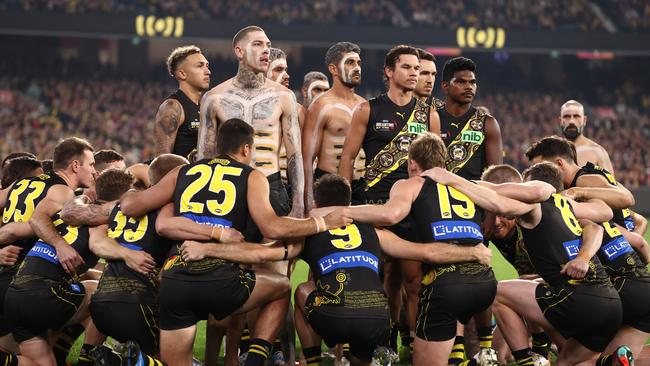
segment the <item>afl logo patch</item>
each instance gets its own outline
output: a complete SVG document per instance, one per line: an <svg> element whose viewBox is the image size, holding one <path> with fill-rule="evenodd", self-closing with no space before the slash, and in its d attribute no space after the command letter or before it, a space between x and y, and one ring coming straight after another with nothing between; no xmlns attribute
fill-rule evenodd
<svg viewBox="0 0 650 366"><path fill-rule="evenodd" d="M455 161L461 161L465 159L467 155L467 151L464 146L460 145L454 145L449 147L449 157Z"/></svg>
<svg viewBox="0 0 650 366"><path fill-rule="evenodd" d="M470 127L474 130L482 130L483 126L483 122L480 120L477 119L475 120L470 121Z"/></svg>
<svg viewBox="0 0 650 366"><path fill-rule="evenodd" d="M421 111L417 110L414 115L416 120L421 123L425 123L426 122L426 118L427 116L425 112Z"/></svg>

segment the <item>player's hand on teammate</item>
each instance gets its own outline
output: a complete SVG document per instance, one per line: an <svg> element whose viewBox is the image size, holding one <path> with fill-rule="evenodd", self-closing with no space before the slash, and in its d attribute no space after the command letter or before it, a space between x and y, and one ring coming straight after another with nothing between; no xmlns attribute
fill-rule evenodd
<svg viewBox="0 0 650 366"><path fill-rule="evenodd" d="M561 195L567 198L569 198L576 201L580 201L582 197L580 193L581 193L580 189L576 187L575 187L564 190L561 194Z"/></svg>
<svg viewBox="0 0 650 366"><path fill-rule="evenodd" d="M339 208L333 211L332 211L323 217L326 225L328 229L340 228L348 225L352 223L352 219L350 217L350 213L348 208Z"/></svg>
<svg viewBox="0 0 650 366"><path fill-rule="evenodd" d="M12 245L8 245L0 249L0 265L11 266L15 264L18 258L18 256L22 248Z"/></svg>
<svg viewBox="0 0 650 366"><path fill-rule="evenodd" d="M304 218L305 216L305 210L304 206L298 206L294 204L291 211L288 215L289 217L298 218Z"/></svg>
<svg viewBox="0 0 650 366"><path fill-rule="evenodd" d="M430 178L436 182L445 185L449 184L453 181L450 179L454 176L444 168L438 167L434 167L434 168L426 170L419 175L421 176Z"/></svg>
<svg viewBox="0 0 650 366"><path fill-rule="evenodd" d="M204 259L206 256L206 248L204 244L194 241L187 240L183 243L180 249L181 251L181 256L183 260L187 262L192 261L196 261Z"/></svg>
<svg viewBox="0 0 650 366"><path fill-rule="evenodd" d="M578 257L566 263L563 267L560 273L565 274L575 279L583 279L589 269L589 261Z"/></svg>
<svg viewBox="0 0 650 366"><path fill-rule="evenodd" d="M479 243L479 244L473 247L472 248L475 259L480 263L489 266L491 263L492 255L492 251L482 243Z"/></svg>
<svg viewBox="0 0 650 366"><path fill-rule="evenodd" d="M124 258L126 265L133 270L144 275L147 275L153 271L155 267L155 261L153 257L148 253L142 250L129 250L128 254Z"/></svg>
<svg viewBox="0 0 650 366"><path fill-rule="evenodd" d="M222 231L221 236L219 241L222 243L229 243L242 242L244 241L244 237L242 233L241 233L237 230L233 228L223 228Z"/></svg>
<svg viewBox="0 0 650 366"><path fill-rule="evenodd" d="M83 259L75 249L68 245L56 247L56 254L59 262L66 272L71 275L76 274L76 269L84 263L85 263Z"/></svg>

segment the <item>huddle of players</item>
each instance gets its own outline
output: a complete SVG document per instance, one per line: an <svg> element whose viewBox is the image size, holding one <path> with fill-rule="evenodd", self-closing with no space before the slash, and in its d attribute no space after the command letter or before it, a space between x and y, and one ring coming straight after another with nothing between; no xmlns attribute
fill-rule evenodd
<svg viewBox="0 0 650 366"><path fill-rule="evenodd" d="M197 322L211 314L218 319L259 308L246 364L262 364L286 314L290 287L287 277L266 269L243 269L234 263L261 263L300 257L308 262L314 278L296 290L296 325L308 364L319 364L321 338L329 345L348 343L354 359L368 363L379 346L390 346L393 312L389 310L392 271L385 264L384 285L379 277L383 253L412 262L403 262L407 293L416 294L414 364L447 364L459 320L463 323L492 306L498 325L518 364L543 364L545 359L531 352L525 321L541 327L561 349L558 363L575 364L603 353L598 363L631 362L630 348L638 355L647 335L645 296L647 247L641 236L645 223L634 228L633 198L608 172L593 165L578 166L575 149L565 139L545 138L530 149L528 158L553 162L536 164L525 172L523 184L517 171L504 165L489 168L483 177L501 184L471 183L455 173L480 174L484 167L500 160L500 136L495 119L471 104L476 90L475 66L462 57L448 62L442 75L446 101L429 100L436 66L427 54L407 46L394 47L385 58L388 92L367 102L353 93L360 80L360 49L346 41L333 46L326 57L334 87L314 100L306 111L303 135L305 194L310 219L295 219L276 215L271 176L278 172L279 139L285 135L253 129L257 120L282 119L273 113L289 114L282 131L302 113L278 102L284 92L273 81L268 38L256 27L235 36L235 52L249 72L239 72L228 87L214 89L203 98L197 161L191 164L175 155L162 154L148 167L151 188L127 193L134 177L119 169L107 170L94 179L95 207L78 202L68 205L78 187L93 187L93 150L83 139L65 139L55 150L52 172L14 183L6 192L0 243L13 244L13 264L2 266L4 302L2 323L20 344L20 357L4 354L6 364L57 364L51 345L80 332L79 323L86 329L85 344L99 346L106 334L122 342L136 340L143 352L135 352L130 343L114 363L141 357L153 363L159 349L164 363L189 366ZM527 256L543 281L519 280L497 282L489 266L491 252L482 245L484 212L497 213L494 241L508 244L522 262ZM350 187L354 161L362 146L367 156L364 179ZM89 271L98 256L109 260L98 286ZM276 158L266 162L260 153L268 134L277 138L271 149ZM284 140L288 148L288 173L296 171L295 141ZM166 110L176 106L158 111L180 134L179 117ZM197 75L209 75L206 62L196 60ZM316 158L319 178L311 190L311 169ZM423 75L425 93L413 95ZM263 238L278 240L265 245L255 244ZM64 335L56 342L52 331L62 330ZM163 267L159 286L155 272ZM257 97L262 104L246 103Z"/></svg>

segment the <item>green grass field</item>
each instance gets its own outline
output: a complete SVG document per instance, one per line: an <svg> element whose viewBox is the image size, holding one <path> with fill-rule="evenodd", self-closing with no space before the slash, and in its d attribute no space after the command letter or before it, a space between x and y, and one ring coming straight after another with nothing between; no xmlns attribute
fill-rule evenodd
<svg viewBox="0 0 650 366"><path fill-rule="evenodd" d="M514 269L492 245L489 246L493 251L493 261L492 265L495 273L498 280L510 279L518 277ZM291 279L292 286L294 290L301 283L307 280L308 267L306 263L302 261L298 261ZM198 359L203 360L204 358L205 332L205 322L200 322L198 328L196 340L194 346L194 354ZM69 358L70 361L76 361L76 351L81 346L82 337L77 342L73 351ZM645 236L646 240L650 242L650 229ZM410 365L410 362L403 362L398 365ZM324 360L324 365L329 365L328 361ZM297 348L300 348L300 344L297 344Z"/></svg>

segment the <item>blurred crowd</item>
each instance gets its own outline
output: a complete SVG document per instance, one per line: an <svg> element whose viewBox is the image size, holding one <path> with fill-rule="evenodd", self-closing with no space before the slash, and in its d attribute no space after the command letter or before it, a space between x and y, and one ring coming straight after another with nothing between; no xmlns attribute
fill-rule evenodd
<svg viewBox="0 0 650 366"><path fill-rule="evenodd" d="M443 1L413 0L404 1L394 0L246 0L236 1L214 0L191 0L187 1L167 0L6 0L0 3L0 11L50 11L76 14L99 13L127 14L146 13L183 16L192 19L240 19L246 21L262 21L309 24L314 23L385 25L404 27L424 26L442 29L454 28L458 26L498 26L510 29L531 30L607 31L641 31L650 29L650 3L644 0L540 0L447 0ZM607 22L613 23L613 27L605 28Z"/></svg>

